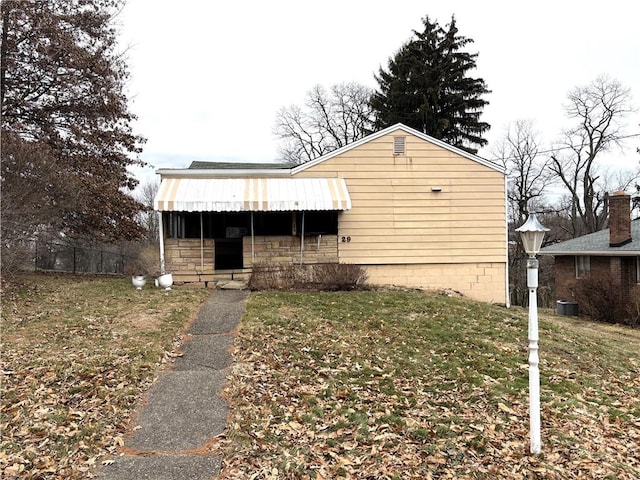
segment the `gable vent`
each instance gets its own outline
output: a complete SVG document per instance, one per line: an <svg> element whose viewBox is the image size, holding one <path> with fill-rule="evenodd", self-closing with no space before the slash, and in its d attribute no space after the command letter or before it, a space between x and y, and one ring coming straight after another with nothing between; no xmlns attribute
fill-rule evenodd
<svg viewBox="0 0 640 480"><path fill-rule="evenodd" d="M396 136L394 137L393 148L393 155L404 155L405 153L405 137L403 136Z"/></svg>

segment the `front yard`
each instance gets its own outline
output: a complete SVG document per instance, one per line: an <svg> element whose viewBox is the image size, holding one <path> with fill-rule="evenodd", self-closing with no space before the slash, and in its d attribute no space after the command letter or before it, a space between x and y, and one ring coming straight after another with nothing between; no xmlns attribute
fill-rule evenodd
<svg viewBox="0 0 640 480"><path fill-rule="evenodd" d="M253 294L236 343L236 367L226 389L233 409L223 447L223 478L323 479L346 478L379 479L541 478L576 479L593 478L640 479L640 331L545 315L540 324L543 455L529 456L527 341L527 310L516 308L510 310L460 299L414 292L345 292L314 294L278 293Z"/></svg>
<svg viewBox="0 0 640 480"><path fill-rule="evenodd" d="M121 446L134 407L142 392L149 387L165 361L171 358L174 340L178 340L185 323L194 317L207 294L205 289L175 289L169 292L148 287L140 291L134 289L129 278L111 278L35 275L21 278L17 283L4 284L2 291L2 330L0 423L2 431L0 443L0 470L2 478L39 479L65 479L88 478L98 463Z"/></svg>
<svg viewBox="0 0 640 480"><path fill-rule="evenodd" d="M231 408L227 431L211 449L223 456L222 479L300 479L581 478L635 479L640 477L640 331L542 314L540 327L543 455L528 455L528 425L526 311L479 304L464 299L414 292L373 292L253 293L235 343L235 364L225 392ZM101 462L121 446L135 405L169 358L186 324L194 318L208 291L180 286L169 292L148 287L137 293L128 279L31 276L2 287L2 385L0 463L3 478L89 478Z"/></svg>

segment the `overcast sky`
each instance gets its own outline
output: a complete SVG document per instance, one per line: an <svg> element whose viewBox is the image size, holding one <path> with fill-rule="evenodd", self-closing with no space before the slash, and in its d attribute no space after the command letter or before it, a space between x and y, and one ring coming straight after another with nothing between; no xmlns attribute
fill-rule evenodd
<svg viewBox="0 0 640 480"><path fill-rule="evenodd" d="M142 159L158 168L184 168L194 160L256 162L277 161L277 141L272 132L276 112L280 107L300 103L311 86L353 81L375 88L374 75L410 36L413 29L422 30L421 18L427 16L444 26L454 13L460 34L474 40L466 50L479 53L476 70L469 75L483 78L491 91L482 119L493 125L487 137L490 145L478 153L488 159L492 147L503 135L507 124L518 119L533 119L545 144L554 140L567 120L562 109L570 89L587 84L602 74L607 74L632 90L635 106L640 106L640 9L638 2L627 0L592 1L540 0L533 2L460 0L379 2L354 0L288 1L129 0L120 17L122 43L129 46L127 53L131 76L128 86L132 112L139 116L135 131L148 139ZM614 157L638 164L635 149L640 141L632 138L625 152L615 152ZM639 133L640 114L629 118L629 133Z"/></svg>

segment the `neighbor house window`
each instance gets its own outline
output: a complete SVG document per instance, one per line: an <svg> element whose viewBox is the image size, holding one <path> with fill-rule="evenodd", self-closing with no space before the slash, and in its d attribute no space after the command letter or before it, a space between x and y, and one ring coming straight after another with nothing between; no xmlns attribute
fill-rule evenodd
<svg viewBox="0 0 640 480"><path fill-rule="evenodd" d="M590 270L590 256L576 256L576 278L584 277L589 275Z"/></svg>

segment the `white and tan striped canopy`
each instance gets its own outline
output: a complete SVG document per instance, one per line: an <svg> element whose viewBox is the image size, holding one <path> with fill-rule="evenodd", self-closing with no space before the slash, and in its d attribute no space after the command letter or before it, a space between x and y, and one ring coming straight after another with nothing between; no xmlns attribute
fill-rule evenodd
<svg viewBox="0 0 640 480"><path fill-rule="evenodd" d="M159 211L218 212L264 211L345 210L351 209L351 200L344 179L333 178L164 178L161 183L159 190L154 200L154 210Z"/></svg>

